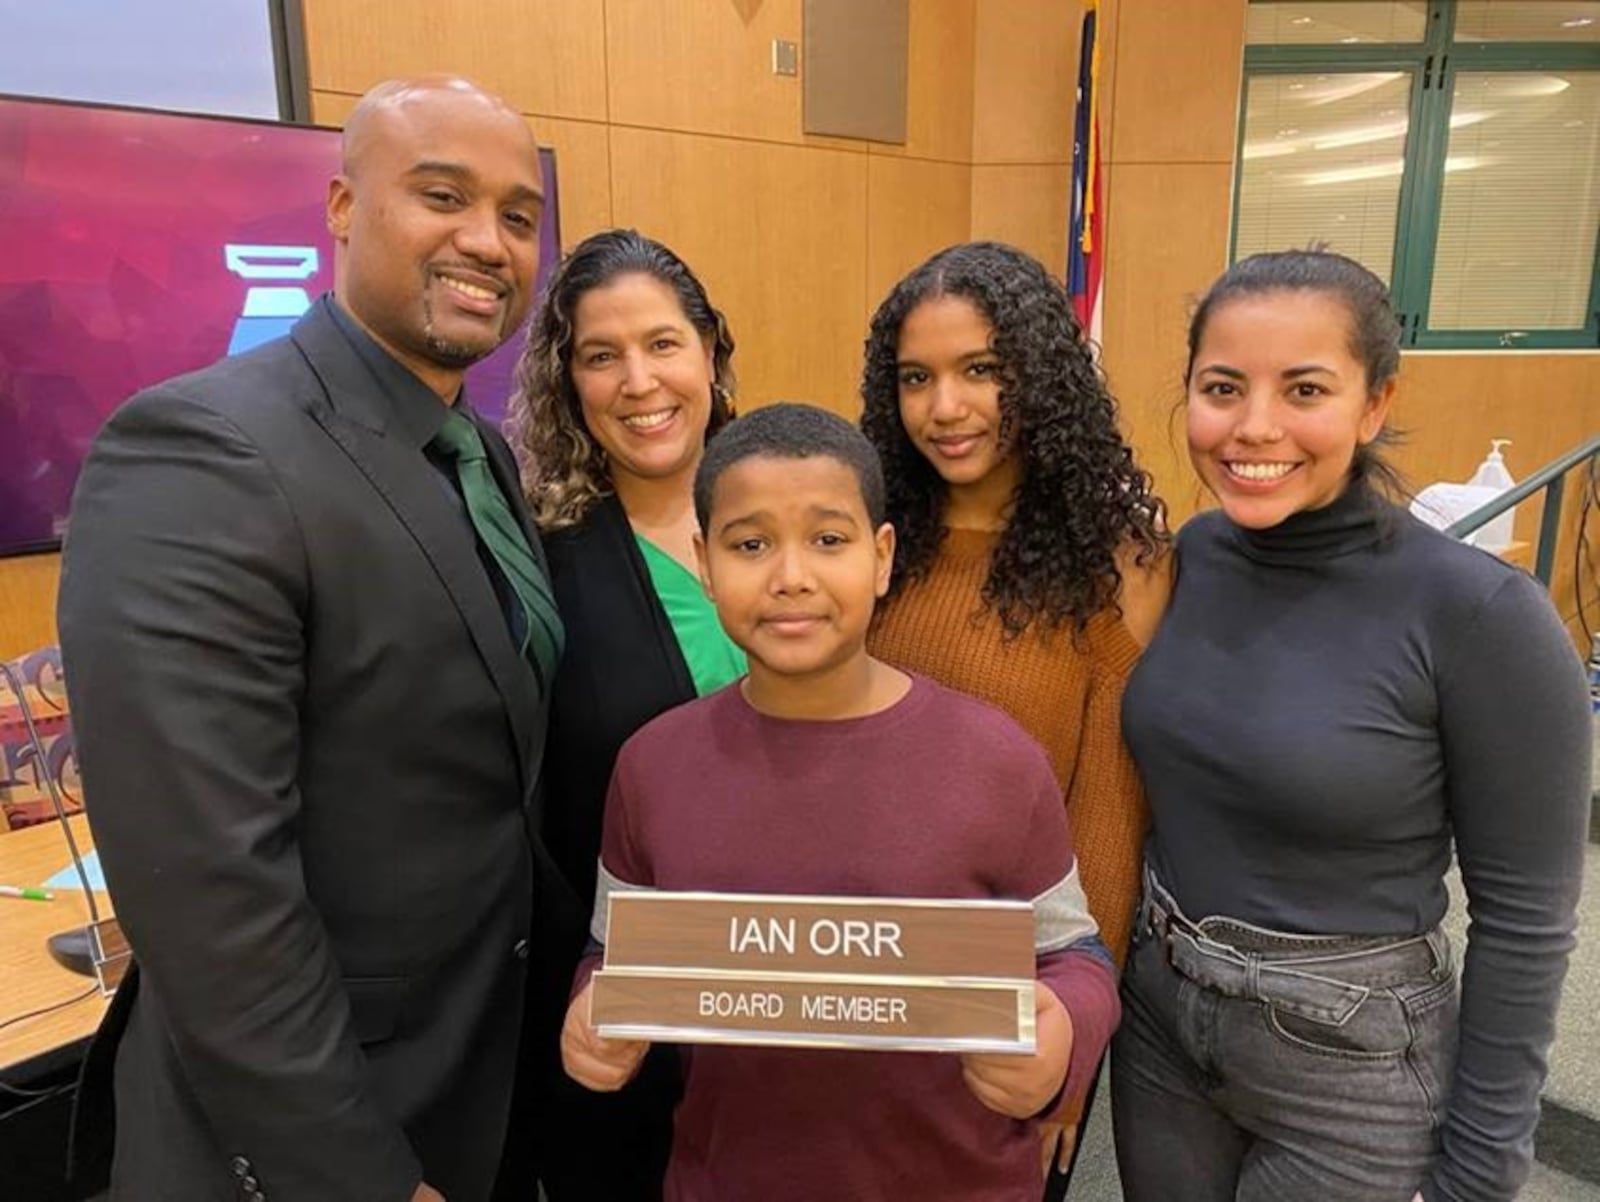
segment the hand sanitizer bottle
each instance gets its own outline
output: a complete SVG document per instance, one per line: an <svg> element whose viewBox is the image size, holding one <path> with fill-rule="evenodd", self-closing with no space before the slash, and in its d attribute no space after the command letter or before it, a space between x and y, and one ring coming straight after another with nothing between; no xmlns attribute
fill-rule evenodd
<svg viewBox="0 0 1600 1202"><path fill-rule="evenodd" d="M1475 486L1492 488L1499 492L1509 490L1515 483L1504 463L1500 448L1511 443L1509 439L1494 439L1491 443L1491 451L1468 483ZM1514 511L1508 511L1488 522L1479 532L1476 545L1489 552L1499 552L1508 547L1513 540Z"/></svg>

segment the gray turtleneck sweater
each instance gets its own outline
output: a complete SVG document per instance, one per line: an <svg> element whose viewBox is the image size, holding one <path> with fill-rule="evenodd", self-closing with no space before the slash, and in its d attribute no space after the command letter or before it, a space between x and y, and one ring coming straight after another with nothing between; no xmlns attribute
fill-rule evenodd
<svg viewBox="0 0 1600 1202"><path fill-rule="evenodd" d="M1154 826L1149 853L1155 869L1187 915L1230 915L1269 928L1316 934L1408 935L1435 927L1448 907L1444 881L1453 839L1473 917L1463 975L1460 1052L1438 1162L1423 1194L1452 1202L1512 1198L1527 1174L1557 1002L1571 948L1588 821L1591 765L1589 705L1581 665L1547 596L1527 574L1427 528L1358 484L1325 509L1298 514L1270 530L1248 531L1212 511L1185 524L1178 538L1179 580L1168 616L1129 682L1124 701L1124 732L1147 785Z"/></svg>

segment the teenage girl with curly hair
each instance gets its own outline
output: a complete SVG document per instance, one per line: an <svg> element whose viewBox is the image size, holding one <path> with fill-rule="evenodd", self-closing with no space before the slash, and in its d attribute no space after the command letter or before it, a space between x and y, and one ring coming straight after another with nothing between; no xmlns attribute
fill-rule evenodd
<svg viewBox="0 0 1600 1202"><path fill-rule="evenodd" d="M865 347L862 428L882 456L897 547L891 591L871 636L873 654L995 704L1017 720L1048 750L1072 825L1083 884L1104 942L1119 963L1124 959L1140 887L1140 856L1148 818L1143 792L1119 730L1122 690L1165 605L1171 568L1163 505L1119 430L1117 408L1063 288L1035 259L1008 245L980 241L943 250L898 283L875 313ZM1085 1100L1068 1098L1062 1119L1075 1123Z"/></svg>

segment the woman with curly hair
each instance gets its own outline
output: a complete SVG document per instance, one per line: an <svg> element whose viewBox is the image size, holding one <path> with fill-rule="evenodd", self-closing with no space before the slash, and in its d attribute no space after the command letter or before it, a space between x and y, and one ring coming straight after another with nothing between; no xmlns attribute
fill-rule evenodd
<svg viewBox="0 0 1600 1202"><path fill-rule="evenodd" d="M1063 288L1036 260L1008 245L979 241L943 250L898 283L872 319L863 370L863 429L882 457L897 545L891 590L870 639L874 655L995 704L1021 723L1048 751L1071 820L1085 892L1104 941L1120 965L1126 952L1140 885L1140 854L1148 815L1137 775L1120 734L1122 688L1164 608L1170 573L1163 505L1119 432L1117 411ZM1085 1099L1068 1099L1061 1118L1075 1124Z"/></svg>
<svg viewBox="0 0 1600 1202"><path fill-rule="evenodd" d="M549 1202L601 1198L621 1202L659 1198L679 1081L674 1049L658 1048L634 1082L618 1095L593 1094L565 1078L556 1042L574 973L588 934L606 793L615 757L626 739L661 712L734 681L745 672L744 656L724 633L695 572L692 484L707 438L732 419L734 343L725 321L690 268L667 247L633 230L610 230L585 239L556 270L531 329L510 407L509 433L524 462L524 487L548 557L553 588L566 623L567 645L553 692L544 774L541 834L559 875L541 889L545 944L534 959L517 1103L499 1197L524 1202L534 1196L527 1157L533 1156Z"/></svg>

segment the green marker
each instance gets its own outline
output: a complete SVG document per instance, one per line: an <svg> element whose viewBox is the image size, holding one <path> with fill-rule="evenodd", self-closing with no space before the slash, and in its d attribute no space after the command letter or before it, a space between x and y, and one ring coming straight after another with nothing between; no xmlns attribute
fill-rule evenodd
<svg viewBox="0 0 1600 1202"><path fill-rule="evenodd" d="M37 888L0 885L0 897L10 897L40 901L46 901L53 900L53 893L43 889Z"/></svg>

